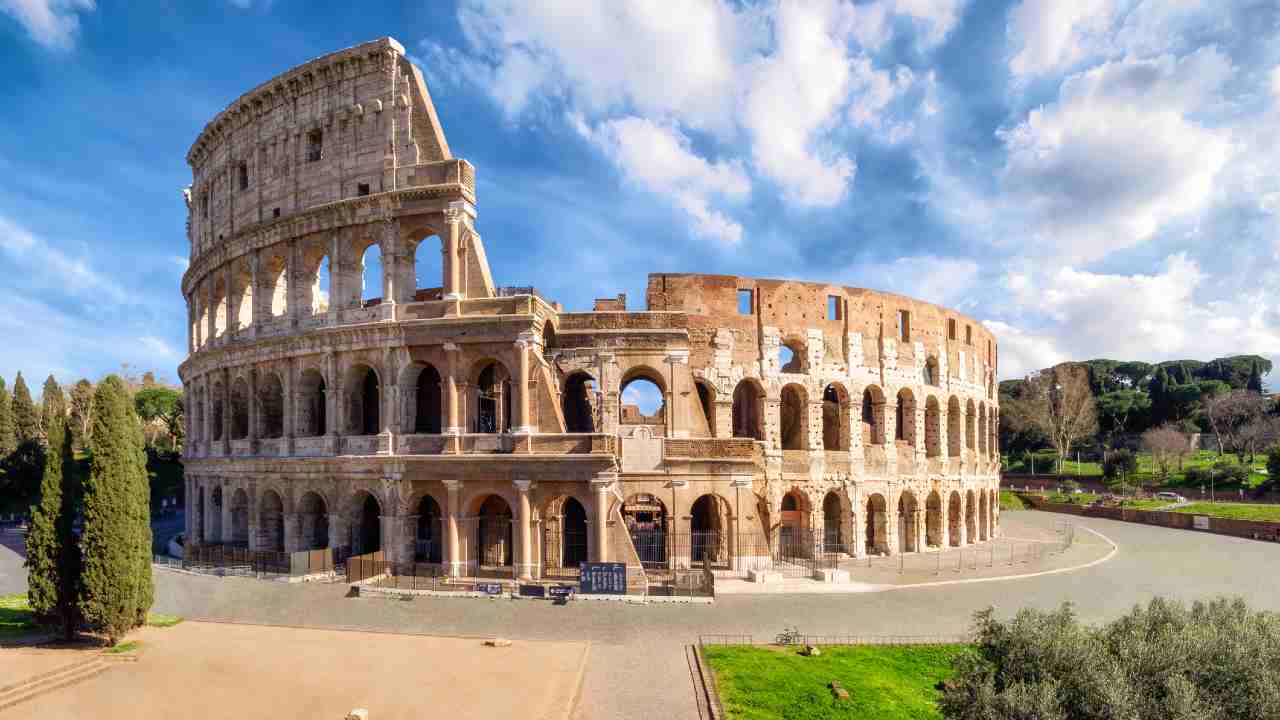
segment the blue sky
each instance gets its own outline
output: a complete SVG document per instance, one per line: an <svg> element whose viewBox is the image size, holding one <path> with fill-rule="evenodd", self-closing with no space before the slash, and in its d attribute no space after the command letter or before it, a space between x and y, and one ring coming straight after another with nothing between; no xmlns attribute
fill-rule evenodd
<svg viewBox="0 0 1280 720"><path fill-rule="evenodd" d="M191 181L184 154L204 123L239 94L296 63L379 36L394 35L423 68L452 151L477 166L479 226L498 283L534 286L574 310L622 291L641 309L646 272L715 272L823 280L901 292L964 309L1000 335L1002 377L1072 358L1172 359L1257 351L1280 361L1280 152L1280 6L1273 2L1090 0L901 0L781 2L638 2L416 2L379 9L365 3L0 0L0 238L0 376L98 377L125 364L172 379L185 351L185 311L178 287L188 254L180 189Z"/></svg>

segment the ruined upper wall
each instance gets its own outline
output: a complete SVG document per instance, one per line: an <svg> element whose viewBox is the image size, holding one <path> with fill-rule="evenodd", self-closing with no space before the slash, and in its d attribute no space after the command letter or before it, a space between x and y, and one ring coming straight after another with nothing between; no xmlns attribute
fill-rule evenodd
<svg viewBox="0 0 1280 720"><path fill-rule="evenodd" d="M273 221L325 203L411 186L467 181L470 167L452 157L420 71L407 60L402 46L392 38L384 38L316 58L272 79L239 97L205 127L186 155L194 176L188 193L189 231L193 258L250 225Z"/></svg>
<svg viewBox="0 0 1280 720"><path fill-rule="evenodd" d="M647 309L689 312L691 350L695 366L702 355L709 356L716 331L733 333L734 362L748 363L760 357L765 328L776 328L783 342L793 338L804 343L811 332L821 332L826 355L839 364L841 357L861 357L863 366L877 365L884 340L892 341L898 362L914 361L919 348L955 376L966 363L978 362L995 371L999 354L994 335L973 318L946 308L898 294L820 283L697 274L651 274L647 282ZM899 336L899 310L907 313L908 331L905 343ZM750 291L750 313L740 312L740 291ZM860 338L862 348L847 348L850 338Z"/></svg>

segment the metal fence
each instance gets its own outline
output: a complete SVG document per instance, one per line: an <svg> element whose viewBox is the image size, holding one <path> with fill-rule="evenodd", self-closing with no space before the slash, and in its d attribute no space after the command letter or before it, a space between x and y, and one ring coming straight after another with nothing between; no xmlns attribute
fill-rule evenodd
<svg viewBox="0 0 1280 720"><path fill-rule="evenodd" d="M718 532L673 533L658 530L632 531L631 539L647 575L664 581L676 572L708 565L712 571L744 577L752 570L767 570L780 573L785 577L812 577L817 570L837 568L849 549L842 544L828 543L823 536L812 530L783 527L769 538L757 533L730 534Z"/></svg>
<svg viewBox="0 0 1280 720"><path fill-rule="evenodd" d="M758 639L748 634L719 634L699 635L698 641L701 646L796 645L832 646L847 645L937 645L966 644L971 642L971 637L963 634L911 635L809 635L785 631L769 639Z"/></svg>
<svg viewBox="0 0 1280 720"><path fill-rule="evenodd" d="M330 548L292 552L250 550L242 546L221 544L205 544L185 547L182 560L167 555L153 554L153 563L205 574L250 576L299 576L331 572L341 575L344 570L344 563L350 550L346 548Z"/></svg>

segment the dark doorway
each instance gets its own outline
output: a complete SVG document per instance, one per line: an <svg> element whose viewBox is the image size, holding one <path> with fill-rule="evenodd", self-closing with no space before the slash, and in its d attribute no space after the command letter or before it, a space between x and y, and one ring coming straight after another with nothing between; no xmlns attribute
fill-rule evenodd
<svg viewBox="0 0 1280 720"><path fill-rule="evenodd" d="M415 423L414 433L435 434L440 434L442 409L441 396L441 377L438 371L432 366L427 366L419 374L417 381Z"/></svg>
<svg viewBox="0 0 1280 720"><path fill-rule="evenodd" d="M363 554L378 551L381 547L380 518L381 513L377 500L371 495L366 493L359 509L358 524L354 534L353 554Z"/></svg>
<svg viewBox="0 0 1280 720"><path fill-rule="evenodd" d="M415 560L419 562L438 563L442 562L442 513L438 503L431 496L425 495L418 504L418 515L415 548Z"/></svg>
<svg viewBox="0 0 1280 720"><path fill-rule="evenodd" d="M588 560L587 549L587 530L586 511L579 501L574 498L568 498L563 505L562 525L563 529L562 536L562 562L565 567L575 567Z"/></svg>
<svg viewBox="0 0 1280 720"><path fill-rule="evenodd" d="M371 370L367 370L361 383L361 397L363 413L363 424L361 430L363 435L377 435L380 430L380 390L377 375Z"/></svg>

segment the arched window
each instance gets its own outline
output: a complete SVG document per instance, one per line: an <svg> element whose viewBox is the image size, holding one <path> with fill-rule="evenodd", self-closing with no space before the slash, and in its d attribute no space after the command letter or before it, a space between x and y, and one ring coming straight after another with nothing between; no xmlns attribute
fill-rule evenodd
<svg viewBox="0 0 1280 720"><path fill-rule="evenodd" d="M975 405L973 401L969 400L966 405L965 420L965 448L971 451L975 449L976 429L977 414Z"/></svg>
<svg viewBox="0 0 1280 720"><path fill-rule="evenodd" d="M661 425L665 423L665 398L659 376L645 372L639 372L624 380L620 387L620 424Z"/></svg>
<svg viewBox="0 0 1280 720"><path fill-rule="evenodd" d="M311 295L311 306L313 315L325 313L329 310L331 302L331 272L329 256L325 255L319 260L314 278L312 282Z"/></svg>
<svg viewBox="0 0 1280 720"><path fill-rule="evenodd" d="M782 450L802 450L808 448L808 415L807 398L804 388L796 384L789 384L782 389L780 400L780 425Z"/></svg>
<svg viewBox="0 0 1280 720"><path fill-rule="evenodd" d="M244 439L248 437L249 431L249 399L248 384L244 377L239 377L231 383L231 404L232 408L231 425L231 439Z"/></svg>
<svg viewBox="0 0 1280 720"><path fill-rule="evenodd" d="M235 319L237 328L242 329L249 327L253 321L254 286L251 273L246 263L238 262L233 277L235 300L235 310L233 314Z"/></svg>
<svg viewBox="0 0 1280 720"><path fill-rule="evenodd" d="M432 365L427 365L418 372L416 379L415 409L413 429L415 433L432 434L441 434L443 407L442 409L441 375Z"/></svg>
<svg viewBox="0 0 1280 720"><path fill-rule="evenodd" d="M695 429L699 435L707 437L716 437L715 403L714 405L715 389L708 383L700 379L695 381L695 388L697 392L698 402L696 410L701 412L701 418L695 420Z"/></svg>
<svg viewBox="0 0 1280 720"><path fill-rule="evenodd" d="M279 376L274 373L266 373L260 378L259 387L259 437L266 438L278 438L283 436L283 387Z"/></svg>
<svg viewBox="0 0 1280 720"><path fill-rule="evenodd" d="M751 438L757 440L764 440L763 414L761 406L764 393L757 382L751 379L743 379L735 388L732 401L733 436L740 438Z"/></svg>
<svg viewBox="0 0 1280 720"><path fill-rule="evenodd" d="M916 403L913 395L909 389L903 388L898 394L897 399L895 440L905 442L911 446L916 446Z"/></svg>
<svg viewBox="0 0 1280 720"><path fill-rule="evenodd" d="M380 384L378 376L373 369L366 365L357 365L351 369L347 379L348 405L347 432L354 435L374 435L380 433Z"/></svg>
<svg viewBox="0 0 1280 720"><path fill-rule="evenodd" d="M590 375L584 372L575 372L568 377L562 397L562 407L567 433L595 433L596 404L598 400L595 381Z"/></svg>
<svg viewBox="0 0 1280 720"><path fill-rule="evenodd" d="M953 458L959 458L961 454L962 440L962 431L963 419L961 406L957 397L951 396L948 402L947 431L947 443L949 456Z"/></svg>
<svg viewBox="0 0 1280 720"><path fill-rule="evenodd" d="M326 416L326 390L324 378L316 369L307 369L301 375L298 392L299 396L296 418L297 425L296 432L300 437L321 436L327 433Z"/></svg>
<svg viewBox="0 0 1280 720"><path fill-rule="evenodd" d="M780 372L797 374L806 373L808 369L806 344L798 338L791 338L783 341L779 349L779 357L778 357Z"/></svg>
<svg viewBox="0 0 1280 720"><path fill-rule="evenodd" d="M926 401L925 428L926 457L937 457L941 455L941 418L939 401L931 394Z"/></svg>
<svg viewBox="0 0 1280 720"><path fill-rule="evenodd" d="M848 396L844 388L838 384L834 383L829 385L824 389L823 400L823 444L825 451L849 450Z"/></svg>
<svg viewBox="0 0 1280 720"><path fill-rule="evenodd" d="M864 443L871 445L881 445L885 443L884 410L884 395L877 386L872 385L865 389L862 398L861 418Z"/></svg>
<svg viewBox="0 0 1280 720"><path fill-rule="evenodd" d="M414 250L415 294L415 300L436 300L441 299L440 291L443 285L442 254L442 242L440 237L434 235L424 238L418 242Z"/></svg>
<svg viewBox="0 0 1280 720"><path fill-rule="evenodd" d="M482 366L475 378L474 403L475 413L472 423L471 433L496 433L504 431L508 426L510 416L509 407L511 399L510 394L509 374L504 366L496 362L490 361Z"/></svg>
<svg viewBox="0 0 1280 720"><path fill-rule="evenodd" d="M375 242L363 251L361 262L362 289L361 296L362 303L366 305L378 304L372 301L381 301L383 293L383 272L380 247Z"/></svg>
<svg viewBox="0 0 1280 720"><path fill-rule="evenodd" d="M287 264L284 258L279 256L271 256L265 264L266 275L268 279L270 295L270 314L276 317L284 315L288 310L288 289Z"/></svg>

